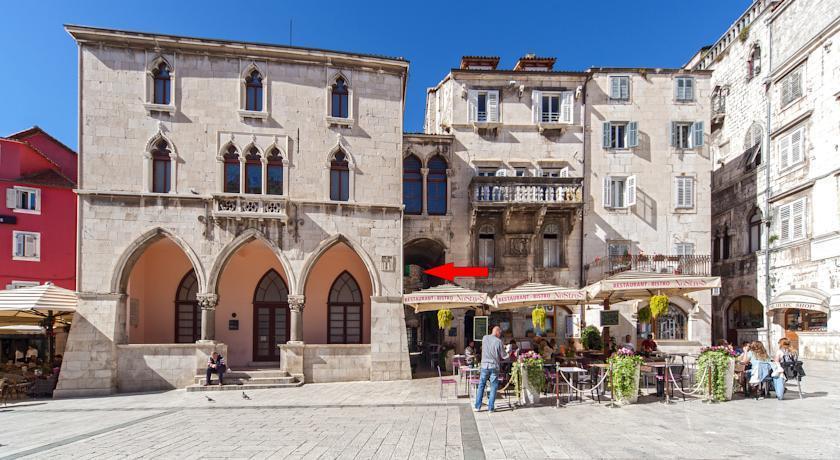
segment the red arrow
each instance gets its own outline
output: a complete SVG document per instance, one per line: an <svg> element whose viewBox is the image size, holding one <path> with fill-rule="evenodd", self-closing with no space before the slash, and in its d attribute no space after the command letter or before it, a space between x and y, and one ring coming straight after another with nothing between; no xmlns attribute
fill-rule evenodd
<svg viewBox="0 0 840 460"><path fill-rule="evenodd" d="M489 271L487 267L455 267L452 262L423 271L424 273L430 275L453 282L455 277L472 277L485 278L489 276Z"/></svg>

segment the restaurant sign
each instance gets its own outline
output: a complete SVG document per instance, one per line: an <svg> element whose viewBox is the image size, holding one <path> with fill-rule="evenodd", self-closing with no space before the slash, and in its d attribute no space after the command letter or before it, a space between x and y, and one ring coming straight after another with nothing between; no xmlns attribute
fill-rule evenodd
<svg viewBox="0 0 840 460"><path fill-rule="evenodd" d="M489 317L485 316L475 316L473 319L473 340L477 341L481 341L484 336L488 334L489 326Z"/></svg>
<svg viewBox="0 0 840 460"><path fill-rule="evenodd" d="M544 302L571 300L585 300L585 292L581 290L570 289L568 290L560 290L544 292L522 293L498 294L495 298L496 304L503 304L530 301L546 301Z"/></svg>
<svg viewBox="0 0 840 460"><path fill-rule="evenodd" d="M673 278L659 280L655 279L641 280L618 280L612 281L606 280L602 282L605 290L622 290L645 289L664 289L707 288L711 289L720 286L720 278L693 278L683 279Z"/></svg>
<svg viewBox="0 0 840 460"><path fill-rule="evenodd" d="M777 302L775 303L771 303L768 309L769 311L776 310L780 310L795 309L802 310L817 311L827 313L829 312L829 309L825 306L821 304L801 302Z"/></svg>
<svg viewBox="0 0 840 460"><path fill-rule="evenodd" d="M600 326L619 326L619 310L602 310L600 313Z"/></svg>
<svg viewBox="0 0 840 460"><path fill-rule="evenodd" d="M0 215L0 224L16 224L16 216L8 215Z"/></svg>

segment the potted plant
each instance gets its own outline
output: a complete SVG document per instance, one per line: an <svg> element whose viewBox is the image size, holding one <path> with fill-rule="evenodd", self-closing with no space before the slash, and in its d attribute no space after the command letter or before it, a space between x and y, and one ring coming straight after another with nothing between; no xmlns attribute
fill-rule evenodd
<svg viewBox="0 0 840 460"><path fill-rule="evenodd" d="M592 350L602 350L603 345L600 332L597 327L590 325L585 328L581 333L581 341L585 349Z"/></svg>
<svg viewBox="0 0 840 460"><path fill-rule="evenodd" d="M734 380L735 358L737 354L731 346L702 347L697 362L697 375L703 377L698 379L697 384L698 390L702 390L708 396L711 401L726 401L732 399L734 388Z"/></svg>
<svg viewBox="0 0 840 460"><path fill-rule="evenodd" d="M512 365L511 378L517 399L522 405L537 404L540 400L540 393L545 389L546 383L545 374L543 368L543 358L532 350L520 355Z"/></svg>
<svg viewBox="0 0 840 460"><path fill-rule="evenodd" d="M639 388L640 367L644 360L628 348L622 347L608 359L610 365L611 381L611 389L613 401L619 404L631 404L636 402L638 398Z"/></svg>

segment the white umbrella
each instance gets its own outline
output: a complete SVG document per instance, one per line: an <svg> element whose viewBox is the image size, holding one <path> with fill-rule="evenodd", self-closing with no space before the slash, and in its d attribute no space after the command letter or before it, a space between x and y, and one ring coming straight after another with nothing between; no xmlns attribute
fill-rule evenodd
<svg viewBox="0 0 840 460"><path fill-rule="evenodd" d="M36 334L38 335L46 333L43 327L36 325L18 324L16 325L8 325L0 326L0 335L14 334L17 335L31 335Z"/></svg>
<svg viewBox="0 0 840 460"><path fill-rule="evenodd" d="M721 277L709 276L666 274L637 271L625 271L602 280L591 284L584 288L589 298L596 301L607 301L617 302L631 300L647 299L653 295L660 294L671 296L681 296L689 293L721 287Z"/></svg>
<svg viewBox="0 0 840 460"><path fill-rule="evenodd" d="M52 330L57 316L68 315L75 312L78 300L76 292L56 286L51 283L30 287L4 290L0 291L0 321L4 324L35 324L44 323L49 342L49 358L52 363L55 349L54 337Z"/></svg>
<svg viewBox="0 0 840 460"><path fill-rule="evenodd" d="M403 295L403 303L415 308L416 313L446 309L455 309L460 308L473 309L477 307L490 304L487 294L472 290L453 284L444 284Z"/></svg>
<svg viewBox="0 0 840 460"><path fill-rule="evenodd" d="M511 310L520 308L541 306L546 305L573 305L585 302L586 298L586 293L584 290L567 288L546 284L529 282L520 285L496 295L493 299L493 305L495 310Z"/></svg>

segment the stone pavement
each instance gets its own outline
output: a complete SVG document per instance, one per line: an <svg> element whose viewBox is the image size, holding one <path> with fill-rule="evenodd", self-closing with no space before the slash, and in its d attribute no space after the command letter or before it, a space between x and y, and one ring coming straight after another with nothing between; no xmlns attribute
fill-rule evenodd
<svg viewBox="0 0 840 460"><path fill-rule="evenodd" d="M600 458L678 457L689 458L756 457L838 458L840 450L836 441L840 390L840 363L808 362L805 386L806 398L800 401L794 391L783 400L742 400L710 405L694 400L666 406L652 400L614 410L591 402L571 404L558 409L549 406L473 414L463 398L455 399L450 388L446 399L439 400L437 378L398 382L366 382L305 385L299 388L249 391L245 400L239 391L204 393L171 392L68 400L27 401L0 407L0 457L51 458L299 458Z"/></svg>

